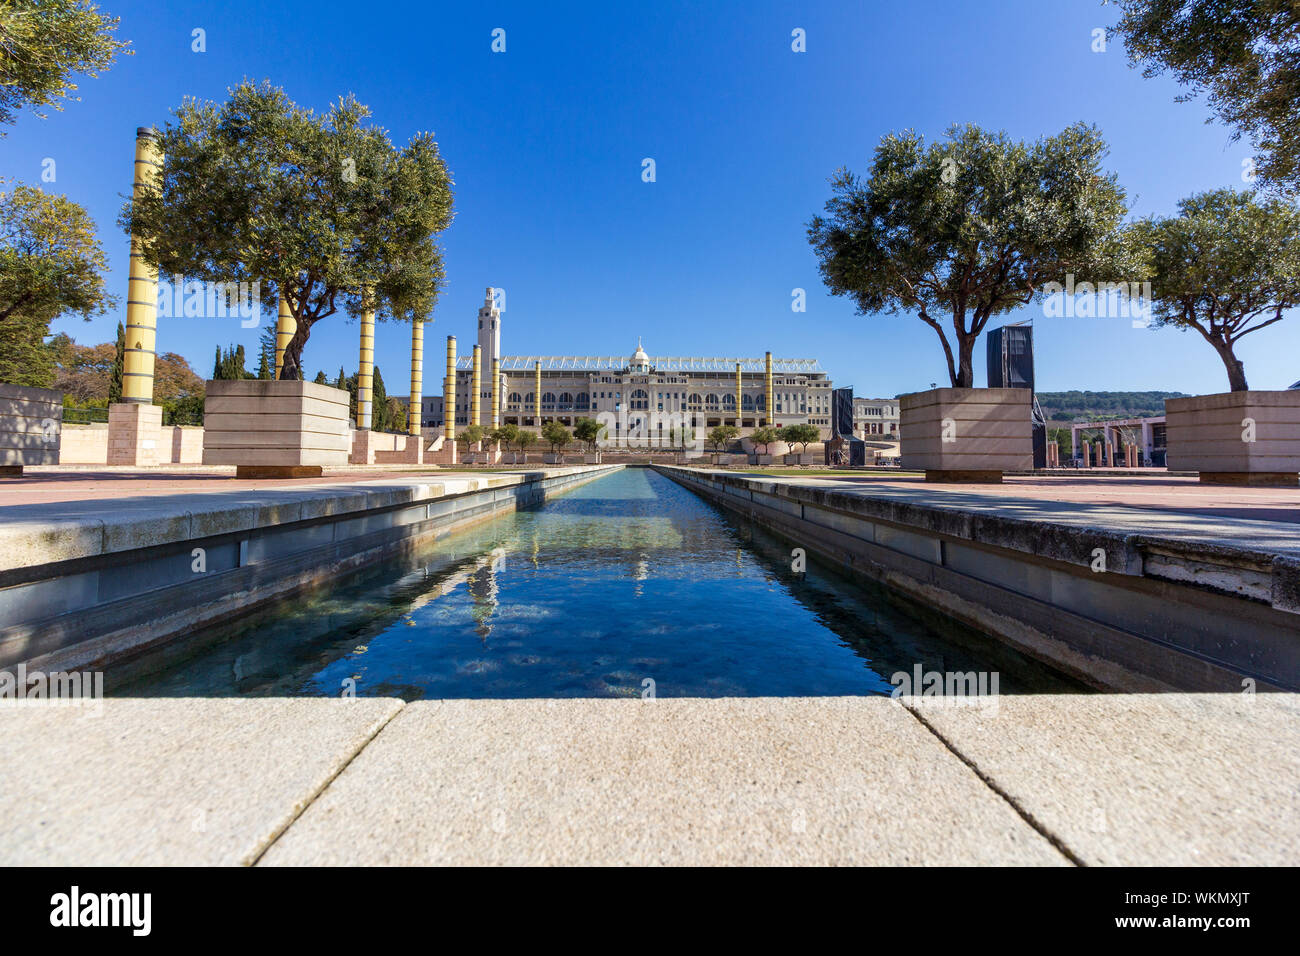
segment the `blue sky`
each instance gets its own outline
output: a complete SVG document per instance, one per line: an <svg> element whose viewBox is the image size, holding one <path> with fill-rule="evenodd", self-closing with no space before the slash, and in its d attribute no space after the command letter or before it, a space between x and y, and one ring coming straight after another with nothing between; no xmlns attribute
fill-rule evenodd
<svg viewBox="0 0 1300 956"><path fill-rule="evenodd" d="M468 346L486 285L506 289L503 347L507 354L629 354L641 335L650 354L818 357L837 383L882 397L947 381L938 337L913 316L857 317L851 303L825 293L804 228L829 195L827 179L840 164L864 171L881 136L911 126L932 139L954 122L972 122L1031 140L1082 119L1100 126L1134 214L1172 213L1178 199L1194 191L1241 182L1249 147L1207 119L1203 103L1175 103L1178 86L1130 68L1117 41L1095 54L1092 33L1117 15L1095 0L914 0L910 2L586 4L243 2L189 4L102 0L136 50L102 77L81 82L81 100L43 121L25 113L0 144L0 176L39 184L44 158L56 160L56 189L86 206L99 224L115 292L125 299L127 243L114 221L130 185L134 129L163 122L186 95L218 100L239 80L269 78L302 105L320 108L352 91L400 144L420 130L433 130L455 179L456 219L443 237L448 280L427 336L433 365L447 333ZM1046 318L1038 304L1006 318L1035 320L1039 389L1166 389L1198 393L1226 391L1226 376L1216 355L1195 333L1133 328L1129 318ZM1245 338L1238 351L1254 388L1284 388L1300 376L1300 318ZM233 320L163 319L158 330L158 349L182 353L206 378L217 342L255 346L259 332ZM303 359L309 372L356 368L357 327L340 314L316 325ZM379 327L376 354L391 394L404 393L409 330L391 323ZM122 310L93 321L56 322L83 344L111 340ZM194 28L206 30L206 53L190 52ZM506 53L491 52L493 29L506 30ZM795 288L807 291L807 312L791 312ZM791 51L793 29L805 30L807 52ZM641 181L645 157L656 160L656 182ZM984 384L982 346L977 354L976 383Z"/></svg>

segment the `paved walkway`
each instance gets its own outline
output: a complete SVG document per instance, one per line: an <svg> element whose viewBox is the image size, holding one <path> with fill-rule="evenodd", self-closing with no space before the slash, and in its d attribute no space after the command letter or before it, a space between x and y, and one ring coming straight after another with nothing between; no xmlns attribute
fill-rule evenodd
<svg viewBox="0 0 1300 956"><path fill-rule="evenodd" d="M0 508L21 505L82 501L107 501L128 498L212 492L271 491L347 483L363 483L396 479L463 477L478 474L501 474L508 470L462 470L415 466L378 466L326 469L322 477L291 479L235 479L235 467L211 466L179 467L175 469L68 469L62 466L50 466L45 468L28 468L22 477L0 477ZM535 469L515 468L510 473L545 469L539 464Z"/></svg>
<svg viewBox="0 0 1300 956"><path fill-rule="evenodd" d="M1077 477L1073 476L1009 477L1001 484L942 485L903 477L805 477L726 470L716 472L781 484L823 488L839 492L933 508L1138 535L1300 557L1300 488L1231 488L1201 485L1195 479L1174 477Z"/></svg>
<svg viewBox="0 0 1300 956"><path fill-rule="evenodd" d="M1047 695L1002 697L982 709L902 705L886 698L438 701L283 699L113 699L80 713L59 705L0 706L0 731L14 772L0 775L0 864L420 864L439 863L736 864L1294 865L1300 861L1300 695Z"/></svg>

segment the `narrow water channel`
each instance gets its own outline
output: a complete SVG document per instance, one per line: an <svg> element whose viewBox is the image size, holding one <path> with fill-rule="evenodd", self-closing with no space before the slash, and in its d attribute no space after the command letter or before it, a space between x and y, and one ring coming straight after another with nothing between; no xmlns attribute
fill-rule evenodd
<svg viewBox="0 0 1300 956"><path fill-rule="evenodd" d="M383 695L408 699L644 696L889 695L896 671L996 671L1000 693L1069 692L1083 688L1038 663L940 615L860 582L848 580L810 560L805 573L791 571L791 544L733 518L652 470L629 467L562 494L537 508L512 514L439 540L424 556L385 565L329 588L278 605L139 661L109 679L109 693L128 696Z"/></svg>

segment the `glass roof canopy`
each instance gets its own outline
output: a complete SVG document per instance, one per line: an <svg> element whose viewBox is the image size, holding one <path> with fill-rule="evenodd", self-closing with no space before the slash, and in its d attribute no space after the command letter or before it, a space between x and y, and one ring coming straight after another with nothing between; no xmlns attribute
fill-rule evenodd
<svg viewBox="0 0 1300 956"><path fill-rule="evenodd" d="M504 372L534 371L539 364L543 371L622 371L628 367L629 359L625 356L502 356L500 369ZM738 362L743 372L764 372L766 367L765 357L651 357L650 363L655 372L683 372L734 373ZM823 371L817 359L782 358L773 357L773 374L800 374L819 373ZM460 357L457 361L457 370L472 370L472 357Z"/></svg>

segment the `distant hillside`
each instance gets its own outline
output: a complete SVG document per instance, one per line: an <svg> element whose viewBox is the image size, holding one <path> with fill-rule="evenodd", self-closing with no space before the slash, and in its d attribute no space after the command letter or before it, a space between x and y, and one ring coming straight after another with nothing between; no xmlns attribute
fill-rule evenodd
<svg viewBox="0 0 1300 956"><path fill-rule="evenodd" d="M1176 392L1146 391L1123 392L1117 391L1067 391L1063 392L1039 392L1037 397L1044 414L1049 421L1072 421L1080 419L1149 417L1164 415L1164 399L1184 397L1185 393Z"/></svg>

